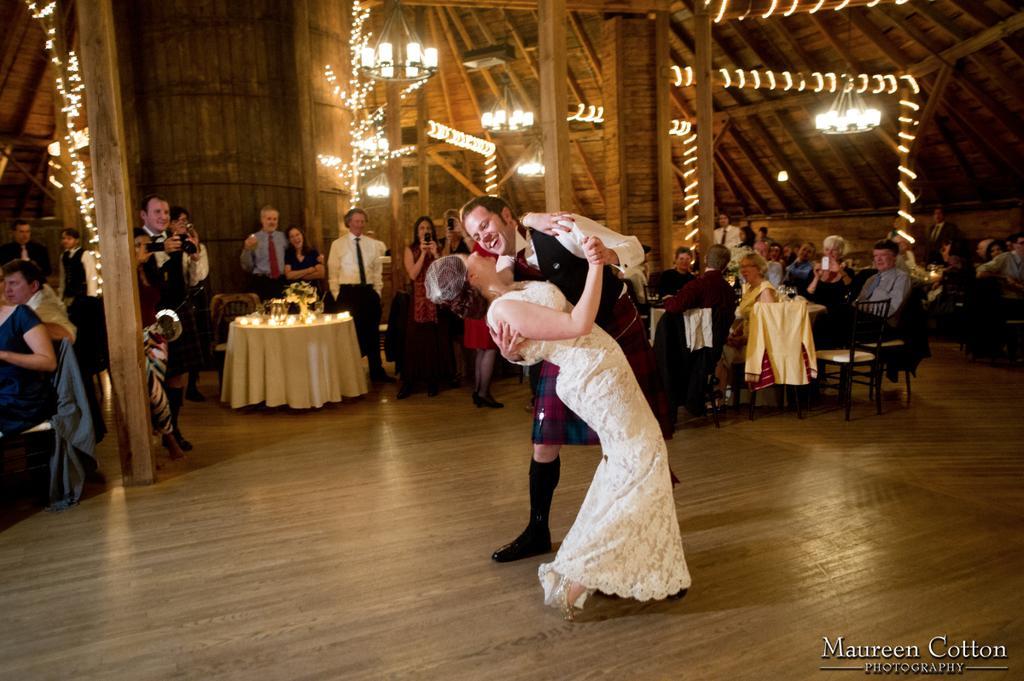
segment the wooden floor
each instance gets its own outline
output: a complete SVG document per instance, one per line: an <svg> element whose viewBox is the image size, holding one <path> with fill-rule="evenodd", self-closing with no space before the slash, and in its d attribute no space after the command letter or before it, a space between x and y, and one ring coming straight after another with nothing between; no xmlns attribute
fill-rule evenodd
<svg viewBox="0 0 1024 681"><path fill-rule="evenodd" d="M818 410L805 419L764 411L754 423L730 414L720 431L703 421L690 423L670 443L671 464L683 481L675 496L694 587L682 601L648 604L597 597L589 603L583 623L569 624L542 604L535 559L501 566L488 560L493 547L513 537L526 521L529 420L526 388L509 378L494 387L505 410L474 410L465 389L394 402L395 388L313 412L262 411L234 412L213 403L187 406L183 422L197 449L183 465L164 462L159 485L120 489L110 443L101 448L111 482L106 490L94 486L80 506L64 514L18 514L8 501L0 513L0 679L447 679L829 679L822 638L844 636L848 644L918 644L927 658L927 641L937 635L1008 646L1010 672L976 672L983 679L1024 678L1024 489L1023 368L968 363L950 346L938 346L914 383L913 406L906 408L903 391L887 385L884 415L876 416L862 393L850 424L836 410ZM553 512L553 535L562 537L574 518L599 456L597 449L566 450Z"/></svg>

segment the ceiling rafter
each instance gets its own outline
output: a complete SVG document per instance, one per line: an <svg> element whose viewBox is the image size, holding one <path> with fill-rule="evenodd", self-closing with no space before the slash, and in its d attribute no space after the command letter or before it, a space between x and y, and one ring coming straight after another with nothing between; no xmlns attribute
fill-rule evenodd
<svg viewBox="0 0 1024 681"><path fill-rule="evenodd" d="M578 13L570 11L568 14L569 23L583 51L599 89L603 87L603 78L601 62L596 50L586 31L586 28Z"/></svg>
<svg viewBox="0 0 1024 681"><path fill-rule="evenodd" d="M717 153L723 167L736 178L737 178L751 199L757 204L763 215L767 215L771 213L769 206L763 195L754 188L747 175L739 172L734 162L729 156L724 148L720 148Z"/></svg>
<svg viewBox="0 0 1024 681"><path fill-rule="evenodd" d="M972 141L997 171L1015 175L1019 187L1024 176L1024 168L1013 154L999 145L993 145L986 137L986 131L982 130L968 117L961 114L957 107L948 106L944 104L942 108L947 117L954 121L957 125Z"/></svg>
<svg viewBox="0 0 1024 681"><path fill-rule="evenodd" d="M942 117L936 116L934 121L937 129L940 135L953 154L961 170L968 179L974 191L976 199L984 201L987 197L982 184L980 183L974 168L960 148L952 132Z"/></svg>
<svg viewBox="0 0 1024 681"><path fill-rule="evenodd" d="M537 110L533 100L516 73L511 63L504 63L503 69L521 99L529 105L532 110ZM480 12L475 9L470 9L470 15L475 21L487 44L496 44L497 42L494 35L487 26L486 22L481 19Z"/></svg>
<svg viewBox="0 0 1024 681"><path fill-rule="evenodd" d="M719 153L714 153L714 163L719 173L724 179L730 193L734 199L736 204L740 205L744 215L750 214L749 205L743 193L735 183L734 179L730 175L720 160ZM719 205L717 201L715 205Z"/></svg>
<svg viewBox="0 0 1024 681"><path fill-rule="evenodd" d="M781 188L776 178L766 171L763 164L750 144L742 133L735 127L731 127L728 133L742 153L784 209L788 213L794 212L792 204Z"/></svg>
<svg viewBox="0 0 1024 681"><path fill-rule="evenodd" d="M997 25L1002 21L1003 17L991 10L985 5L974 0L952 0L953 4L960 8L966 17L980 25L984 29ZM1024 66L1024 44L1017 36L1008 35L1001 40L1002 44L1011 52L1020 63ZM1011 13L1019 8L1010 3L1004 3Z"/></svg>

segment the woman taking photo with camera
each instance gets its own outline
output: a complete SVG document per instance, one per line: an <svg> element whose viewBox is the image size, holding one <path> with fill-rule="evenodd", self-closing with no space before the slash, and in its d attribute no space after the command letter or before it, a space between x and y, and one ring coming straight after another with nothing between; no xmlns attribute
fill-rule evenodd
<svg viewBox="0 0 1024 681"><path fill-rule="evenodd" d="M418 383L426 383L428 395L432 397L437 395L442 382L451 382L454 377L454 366L448 329L443 319L439 319L437 307L427 299L425 287L425 276L430 263L439 257L440 248L436 238L436 231L430 216L422 216L415 221L412 243L405 249L404 258L405 269L413 285L406 327L400 386L397 399L408 398Z"/></svg>

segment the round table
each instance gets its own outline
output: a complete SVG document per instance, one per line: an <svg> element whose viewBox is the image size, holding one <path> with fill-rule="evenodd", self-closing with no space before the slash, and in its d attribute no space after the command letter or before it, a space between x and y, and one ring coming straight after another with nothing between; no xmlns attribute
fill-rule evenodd
<svg viewBox="0 0 1024 681"><path fill-rule="evenodd" d="M340 402L345 397L360 396L368 391L366 376L352 318L318 318L310 323L281 323L271 326L266 320L254 325L252 318L238 318L230 324L222 384L221 401L229 403L233 409L264 402L269 407L284 405L297 409L318 408L329 402Z"/></svg>

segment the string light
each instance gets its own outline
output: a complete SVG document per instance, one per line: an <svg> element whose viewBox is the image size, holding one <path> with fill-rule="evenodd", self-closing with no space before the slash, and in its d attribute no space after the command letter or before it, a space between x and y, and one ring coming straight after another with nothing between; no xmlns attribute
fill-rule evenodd
<svg viewBox="0 0 1024 681"><path fill-rule="evenodd" d="M769 18L775 11L778 5L778 0L771 0L771 3L769 7L761 17L765 19ZM795 8L795 2L794 5Z"/></svg>
<svg viewBox="0 0 1024 681"><path fill-rule="evenodd" d="M912 171L908 168L900 164L898 171L908 176L910 179L915 180L918 178L917 174Z"/></svg>
<svg viewBox="0 0 1024 681"><path fill-rule="evenodd" d="M912 224L916 222L915 218L909 213L901 209L897 211L897 214L908 222L908 224ZM913 243L913 239L910 239L911 243Z"/></svg>
<svg viewBox="0 0 1024 681"><path fill-rule="evenodd" d="M428 120L426 133L429 137L443 141L478 154L484 157L485 169L485 193L494 194L498 190L496 147L495 143L463 132L432 120Z"/></svg>
<svg viewBox="0 0 1024 681"><path fill-rule="evenodd" d="M795 13L799 3L799 0L794 0L789 10L784 13L783 16L786 17L790 16Z"/></svg>
<svg viewBox="0 0 1024 681"><path fill-rule="evenodd" d="M99 245L99 235L94 220L95 202L90 185L90 177L85 163L78 153L83 138L88 143L87 129L75 127L81 119L81 111L84 104L84 83L81 76L77 54L72 49L65 55L58 54L55 39L57 35L56 2L52 1L41 6L34 1L26 0L25 4L30 15L42 24L45 37L45 49L54 68L54 76L59 102L66 124L63 139L70 166L69 172L71 185L89 244ZM100 250L93 248L96 265L97 294L101 294L103 281L101 274L102 266ZM55 182L55 186L62 186Z"/></svg>
<svg viewBox="0 0 1024 681"><path fill-rule="evenodd" d="M686 120L674 119L673 118L669 132L670 135L679 136L684 136L689 134L692 129L692 123Z"/></svg>
<svg viewBox="0 0 1024 681"><path fill-rule="evenodd" d="M907 241L911 245L916 244L916 239L908 233L901 229L896 229L897 235L898 235Z"/></svg>
<svg viewBox="0 0 1024 681"><path fill-rule="evenodd" d="M578 103L576 111L568 115L567 120L570 122L575 121L598 124L604 122L604 106L587 105L583 103Z"/></svg>

